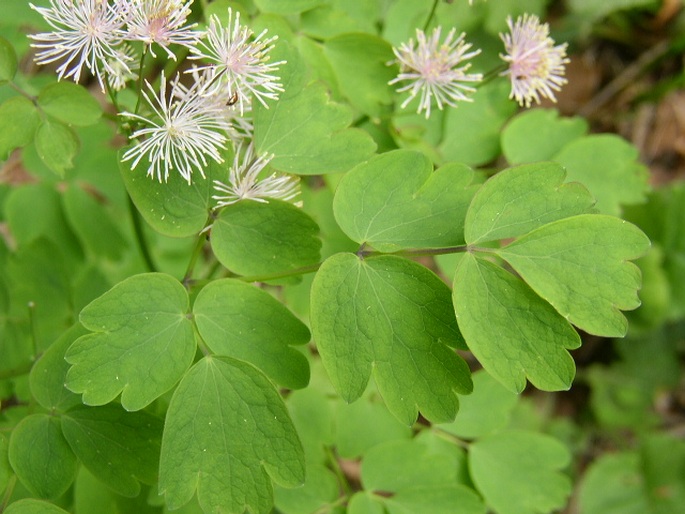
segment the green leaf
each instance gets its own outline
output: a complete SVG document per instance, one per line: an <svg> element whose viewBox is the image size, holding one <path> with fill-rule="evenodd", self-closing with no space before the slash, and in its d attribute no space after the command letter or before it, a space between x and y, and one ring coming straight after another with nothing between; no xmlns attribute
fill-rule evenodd
<svg viewBox="0 0 685 514"><path fill-rule="evenodd" d="M211 162L206 171L207 179L196 176L190 185L179 173L171 173L168 180L163 184L151 177L146 175L141 166L131 171L129 162L121 162L121 152L119 156L121 174L128 193L143 218L158 232L164 235L181 238L196 235L206 226L214 200L211 197L213 193L212 180L223 179L226 172L216 163Z"/></svg>
<svg viewBox="0 0 685 514"><path fill-rule="evenodd" d="M0 104L0 161L4 161L8 158L11 151L18 147L23 147L33 141L35 133L40 121L40 117L39 112L34 104L29 100L22 96L15 96Z"/></svg>
<svg viewBox="0 0 685 514"><path fill-rule="evenodd" d="M61 177L63 177L66 170L73 167L73 160L79 150L80 143L74 131L68 126L60 122L45 119L39 126L35 134L35 140L36 150L43 163L51 170Z"/></svg>
<svg viewBox="0 0 685 514"><path fill-rule="evenodd" d="M339 495L339 483L334 473L322 464L307 465L307 477L303 486L293 489L287 489L277 486L274 491L275 505L279 513L286 514L312 514L324 506L335 502Z"/></svg>
<svg viewBox="0 0 685 514"><path fill-rule="evenodd" d="M51 499L59 497L69 488L75 477L77 466L77 461L62 433L59 418L41 414L33 414L23 419L13 430L10 437L8 457L13 469L24 486L34 495L40 498Z"/></svg>
<svg viewBox="0 0 685 514"><path fill-rule="evenodd" d="M16 73L18 65L16 53L11 43L3 37L0 37L0 85L4 84L4 83L13 79Z"/></svg>
<svg viewBox="0 0 685 514"><path fill-rule="evenodd" d="M462 162L472 166L484 164L496 158L500 152L500 134L503 126L516 109L516 104L508 99L509 87L506 81L496 81L478 89L472 96L473 102L461 102L457 108L446 109L444 135L438 149L444 161L451 161Z"/></svg>
<svg viewBox="0 0 685 514"><path fill-rule="evenodd" d="M72 306L72 295L69 272L70 268L66 266L61 247L47 240L41 238L22 246L11 255L6 268L6 276L8 280L11 305L10 312L13 317L30 321L30 341L36 345L38 351L43 351L66 330L73 324L75 313ZM27 351L31 346L28 339L22 350ZM8 357L3 352L3 361Z"/></svg>
<svg viewBox="0 0 685 514"><path fill-rule="evenodd" d="M87 126L96 123L102 115L102 109L97 101L84 87L69 81L61 81L52 84L42 89L37 98L37 102L40 108L49 115L64 123L77 126Z"/></svg>
<svg viewBox="0 0 685 514"><path fill-rule="evenodd" d="M303 13L300 19L302 32L316 40L328 40L344 34L355 33L377 34L378 26L381 15L381 7L378 1L358 0L329 0L327 3Z"/></svg>
<svg viewBox="0 0 685 514"><path fill-rule="evenodd" d="M455 485L458 481L458 468L463 459L463 455L459 448L453 445L446 446L450 452L441 447L441 451L436 451L423 444L417 439L391 441L374 447L365 454L362 462L361 477L364 488L371 491L396 493L400 491L418 487Z"/></svg>
<svg viewBox="0 0 685 514"><path fill-rule="evenodd" d="M126 410L139 410L173 387L191 364L196 350L192 322L188 319L189 303L187 292L177 280L168 275L152 273L137 275L126 279L92 302L81 312L80 321L88 329L95 333L81 337L67 350L66 359L72 366L67 375L67 387L74 392L83 394L83 402L88 405L102 405L111 401L121 393L121 403Z"/></svg>
<svg viewBox="0 0 685 514"><path fill-rule="evenodd" d="M411 489L401 491L384 501L388 514L406 514L428 512L435 514L453 514L457 505L459 514L486 514L486 509L480 497L471 489L465 486L457 484L452 485L415 487Z"/></svg>
<svg viewBox="0 0 685 514"><path fill-rule="evenodd" d="M272 153L276 155L270 163L273 168L286 172L307 175L314 175L345 171L371 156L376 147L371 137L364 131L354 128L348 128L352 120L352 110L345 105L335 103L329 100L324 84L312 83L297 94L290 97L283 97L268 109L259 103L254 107L254 141L259 153Z"/></svg>
<svg viewBox="0 0 685 514"><path fill-rule="evenodd" d="M309 380L309 366L305 355L289 346L305 344L311 339L308 328L281 303L265 291L247 283L229 279L213 281L202 289L195 300L193 311L198 330L208 347L216 354L246 361L256 366L281 386L293 389L305 388Z"/></svg>
<svg viewBox="0 0 685 514"><path fill-rule="evenodd" d="M77 184L70 184L63 196L65 213L71 226L79 237L85 247L92 251L95 259L105 258L116 260L120 259L128 245L127 241L103 204L97 200L82 187Z"/></svg>
<svg viewBox="0 0 685 514"><path fill-rule="evenodd" d="M318 236L318 226L306 213L291 204L276 200L271 200L267 203L245 200L224 207L212 226L211 239L212 248L217 258L225 267L238 274L245 275L254 275L280 273L317 263L320 257L321 242Z"/></svg>
<svg viewBox="0 0 685 514"><path fill-rule="evenodd" d="M397 150L376 156L347 173L339 183L333 205L336 220L345 233L358 243L367 243L382 252L390 252L413 247L437 247L463 244L464 218L475 189L471 184L474 172L464 165L448 164L434 171L430 160L421 153L407 150Z"/></svg>
<svg viewBox="0 0 685 514"><path fill-rule="evenodd" d="M539 228L498 251L499 255L506 260L539 295L553 305L561 315L583 330L592 334L610 337L623 337L627 330L627 322L620 310L632 310L640 305L637 293L641 279L638 267L628 261L639 257L647 252L651 243L641 230L624 220L602 215L580 215L554 222Z"/></svg>
<svg viewBox="0 0 685 514"><path fill-rule="evenodd" d="M241 514L247 509L256 513L269 513L273 502L271 478L280 485L291 487L304 483L304 454L296 432L280 397L267 378L249 364L222 357L205 357L190 369L175 391L168 409L161 453L159 491L164 496L169 509L179 508L191 500L196 490L199 502L205 512L221 512Z"/></svg>
<svg viewBox="0 0 685 514"><path fill-rule="evenodd" d="M470 453L469 465L473 481L489 506L499 514L535 514L563 508L571 491L571 480L559 471L569 464L571 457L567 448L554 438L538 433L519 431L511 431L498 433L478 440L470 446Z"/></svg>
<svg viewBox="0 0 685 514"><path fill-rule="evenodd" d="M396 70L386 64L394 59L391 45L375 35L359 33L346 33L326 40L323 47L326 55L333 67L341 92L353 107L372 117L378 118L381 114L381 106L391 104L393 99L393 90L387 83L396 76Z"/></svg>
<svg viewBox="0 0 685 514"><path fill-rule="evenodd" d="M454 422L447 425L439 425L440 429L462 438L472 439L480 437L496 431L506 426L509 421L512 411L518 401L518 396L507 389L499 382L484 370L479 370L472 375L474 387L472 394L461 399L460 409Z"/></svg>
<svg viewBox="0 0 685 514"><path fill-rule="evenodd" d="M362 398L362 400L349 404L338 401L335 419L335 445L338 455L347 459L355 459L360 457L369 449L379 444L400 439L409 439L412 434L411 428L397 420L397 418L391 415L386 407L379 402L375 402L370 399ZM365 427L361 431L360 427Z"/></svg>
<svg viewBox="0 0 685 514"><path fill-rule="evenodd" d="M583 514L644 514L650 511L643 484L643 478L641 472L639 455L635 452L622 452L620 453L606 453L597 458L588 468L583 477L579 488L578 503Z"/></svg>
<svg viewBox="0 0 685 514"><path fill-rule="evenodd" d="M639 154L638 149L620 137L613 134L601 134L582 137L566 145L553 159L565 167L569 180L580 182L588 188L597 201L597 207L603 214L620 215L622 206L644 202L648 187L649 174L647 168L638 162Z"/></svg>
<svg viewBox="0 0 685 514"><path fill-rule="evenodd" d="M68 514L68 512L55 505L44 501L28 498L24 498L9 505L4 512L7 514Z"/></svg>
<svg viewBox="0 0 685 514"><path fill-rule="evenodd" d="M507 169L490 178L477 192L466 215L465 238L470 245L519 236L547 223L571 216L588 212L594 204L594 200L585 187L577 183L564 183L565 173L560 165L550 162L523 165Z"/></svg>
<svg viewBox="0 0 685 514"><path fill-rule="evenodd" d="M265 12L286 15L297 14L315 7L320 4L323 0L255 0L255 3L261 12Z"/></svg>
<svg viewBox="0 0 685 514"><path fill-rule="evenodd" d="M457 393L468 394L471 390L470 373L465 363L449 346L463 345L449 301L449 288L434 274L418 264L398 257L384 256L362 260L352 254L337 254L325 261L314 279L311 296L311 322L313 334L324 364L333 384L342 397L349 403L360 397L372 372L379 389L390 411L403 423L410 424L415 421L420 410L425 417L435 422L452 420L458 408Z"/></svg>
<svg viewBox="0 0 685 514"><path fill-rule="evenodd" d="M526 377L538 388L552 391L569 389L575 373L574 361L566 350L578 348L581 344L579 336L567 321L519 279L491 262L466 254L461 260L454 279L453 299L459 325L469 348L486 370L513 392L520 392L525 388Z"/></svg>
<svg viewBox="0 0 685 514"><path fill-rule="evenodd" d="M49 410L63 411L81 403L80 398L65 387L65 382L69 365L64 358L67 350L76 339L88 332L79 324L75 324L50 346L47 350L34 365L31 370L29 378L31 392L40 405Z"/></svg>
<svg viewBox="0 0 685 514"><path fill-rule="evenodd" d="M348 504L347 513L350 514L386 514L386 511L383 505L380 501L380 498L370 493L362 492L356 492L351 498Z"/></svg>
<svg viewBox="0 0 685 514"><path fill-rule="evenodd" d="M508 162L512 164L551 160L566 144L581 137L588 132L588 123L583 117L560 118L557 110L536 108L524 111L512 118L501 134L502 151ZM545 138L535 138L535 144L531 144L531 139L538 134L544 134Z"/></svg>
<svg viewBox="0 0 685 514"><path fill-rule="evenodd" d="M463 458L462 454L456 446L446 444L437 451L426 446L415 439L407 441L395 441L374 447L365 456L362 463L362 482L366 490L373 491L380 496L390 514L400 514L416 512L454 513L455 505L459 505L459 512L467 514L485 514L485 507L475 491L458 483L458 468Z"/></svg>
<svg viewBox="0 0 685 514"><path fill-rule="evenodd" d="M101 407L78 407L71 410L62 417L62 429L65 437L75 454L91 473L120 494L129 497L136 497L140 492L139 480L150 485L156 481L163 423L160 419L146 412L129 413L114 404Z"/></svg>

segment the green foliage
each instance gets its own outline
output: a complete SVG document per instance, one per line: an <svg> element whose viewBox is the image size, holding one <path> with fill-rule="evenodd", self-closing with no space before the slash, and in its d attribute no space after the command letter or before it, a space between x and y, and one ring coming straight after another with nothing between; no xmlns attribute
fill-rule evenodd
<svg viewBox="0 0 685 514"><path fill-rule="evenodd" d="M43 121L38 127L35 136L35 140L36 150L43 163L51 170L61 177L63 177L66 170L73 167L73 160L79 149L79 144L77 136L70 127L62 123L48 119Z"/></svg>
<svg viewBox="0 0 685 514"><path fill-rule="evenodd" d="M149 484L154 483L157 477L157 467L161 442L162 422L157 418L145 412L126 413L120 406L106 405L101 407L77 407L69 411L61 418L63 434L76 456L93 475L120 494L129 497L136 497L140 492L139 480Z"/></svg>
<svg viewBox="0 0 685 514"><path fill-rule="evenodd" d="M555 222L539 228L498 251L540 296L546 299L568 320L587 332L599 335L621 337L625 335L628 324L620 310L632 310L639 306L637 291L641 281L639 269L628 261L643 255L649 247L649 241L642 231L620 219L606 216L580 215ZM606 297L598 297L590 292L601 288ZM598 266L603 270L601 274L594 273ZM556 280L550 281L549 276L554 276Z"/></svg>
<svg viewBox="0 0 685 514"><path fill-rule="evenodd" d="M17 71L18 64L16 52L10 42L3 37L0 37L0 85L13 79Z"/></svg>
<svg viewBox="0 0 685 514"><path fill-rule="evenodd" d="M551 391L569 389L576 370L573 360L566 350L578 348L581 340L568 322L547 303L534 293L525 283L500 267L484 259L466 255L461 261L456 272L453 291L454 307L459 321L459 325L470 349L487 370L510 390L519 393L524 389L526 377L538 388Z"/></svg>
<svg viewBox="0 0 685 514"><path fill-rule="evenodd" d="M194 302L193 311L198 330L209 348L217 355L232 357L252 363L279 384L290 389L304 388L309 380L309 365L304 354L288 346L292 344L299 345L309 342L310 336L308 328L278 301L266 292L243 282L229 279L213 281L202 289Z"/></svg>
<svg viewBox="0 0 685 514"><path fill-rule="evenodd" d="M255 275L285 272L317 263L320 255L321 242L318 237L318 226L307 214L288 203L276 201L265 203L250 201L241 201L223 208L212 226L212 248L218 260L227 268L236 273L243 275Z"/></svg>
<svg viewBox="0 0 685 514"><path fill-rule="evenodd" d="M155 230L162 234L173 237L186 237L195 235L203 229L208 220L210 205L214 202L211 198L212 190L212 180L222 178L219 167L213 164L208 167L207 179L194 180L190 185L179 175L173 173L165 183L160 183L136 170L131 170L129 163L120 162L120 169L122 178L131 199L142 216Z"/></svg>
<svg viewBox="0 0 685 514"><path fill-rule="evenodd" d="M102 96L86 62L77 85L67 75L55 82L56 61L38 72L25 65L31 34L52 30L38 11L21 2L4 2L0 44L0 160L5 161L0 200L0 511L11 513L192 513L377 514L450 513L539 514L567 509L571 493L581 513L679 514L685 501L684 443L661 429L679 424L685 306L685 188L676 184L649 190L646 170L632 145L615 135L590 134L588 121L539 107L517 114L509 80L500 76L501 32L509 15L545 14L545 0L434 2L430 0L221 0L193 3L192 21L204 26L210 13L225 23L229 7L265 46L255 55L279 83L263 101L245 102L244 121L233 96L219 104L235 130L221 132L218 155L186 180L174 168L162 182L147 174L150 159L121 163L122 152L150 136L129 137L146 124L121 112L142 112L138 80L115 87L109 74ZM442 42L451 29L482 52L471 63L488 77L468 101L416 114L417 97L403 109L408 92L388 82L413 68L399 64L394 49L441 26ZM154 89L160 68L167 76L196 64L185 45L153 45L129 64ZM233 157L244 143L253 143L256 158L270 161L256 178L243 171L240 200L218 208L214 181L234 181ZM299 180L300 195L291 201L254 197L254 190L277 179ZM594 19L643 2L609 1L598 7L572 0L569 11ZM199 127L160 115L168 151ZM551 28L571 31L579 22L562 13ZM168 98L171 110L186 106L185 92L177 88ZM271 79L256 74L252 86L258 90ZM189 143L173 150L203 156ZM187 86L197 79L197 71L179 76Z"/></svg>
<svg viewBox="0 0 685 514"><path fill-rule="evenodd" d="M58 82L42 89L36 100L39 107L47 114L64 123L77 126L87 126L96 123L102 114L102 110L96 99L85 89L79 85L68 82Z"/></svg>
<svg viewBox="0 0 685 514"><path fill-rule="evenodd" d="M467 208L476 188L472 185L473 173L468 167L456 164L446 165L433 172L431 161L417 151L398 150L379 155L349 171L339 183L333 204L336 220L345 233L355 242L368 244L380 251L390 252L413 247L431 248L463 244L463 223Z"/></svg>
<svg viewBox="0 0 685 514"><path fill-rule="evenodd" d="M553 438L541 434L521 431L499 433L481 438L470 447L469 469L475 484L483 495L486 503L499 513L509 514L546 512L563 507L567 498L571 491L571 483L569 477L559 472L570 463L570 455L566 447Z"/></svg>
<svg viewBox="0 0 685 514"><path fill-rule="evenodd" d="M140 410L170 389L190 366L195 353L195 344L191 322L188 318L189 300L185 289L171 276L160 274L143 274L128 278L94 301L81 311L80 320L84 327L93 332L78 339L68 350L65 358L72 365L67 375L67 388L81 394L85 405L104 405L121 394L121 404L128 410Z"/></svg>
<svg viewBox="0 0 685 514"><path fill-rule="evenodd" d="M247 509L257 512L266 512L272 505L272 488L270 478L282 485L294 486L304 482L304 456L301 445L283 402L269 381L253 367L245 363L223 357L206 357L197 363L185 376L174 393L168 409L161 453L159 487L170 509L178 508L190 501L197 487L198 501L205 511L243 512Z"/></svg>
<svg viewBox="0 0 685 514"><path fill-rule="evenodd" d="M326 260L313 282L311 316L312 330L325 366L337 391L348 402L358 399L367 385L371 372L388 407L403 423L412 424L420 411L428 419L438 422L453 419L458 407L456 393L467 394L472 388L467 366L449 347L464 346L449 300L449 289L433 274L419 265L398 257L386 256L361 260L353 254L339 254Z"/></svg>
<svg viewBox="0 0 685 514"><path fill-rule="evenodd" d="M75 456L62 433L60 419L43 414L33 414L23 419L13 430L10 438L8 455L9 461L15 473L24 486L33 494L40 498L49 499L54 499L62 495L69 487L73 481L77 470L77 461Z"/></svg>
<svg viewBox="0 0 685 514"><path fill-rule="evenodd" d="M38 111L31 101L21 96L17 96L11 98L0 104L0 119L4 120L0 127L0 160L5 160L9 157L9 153L16 148L25 146L32 141L40 120Z"/></svg>

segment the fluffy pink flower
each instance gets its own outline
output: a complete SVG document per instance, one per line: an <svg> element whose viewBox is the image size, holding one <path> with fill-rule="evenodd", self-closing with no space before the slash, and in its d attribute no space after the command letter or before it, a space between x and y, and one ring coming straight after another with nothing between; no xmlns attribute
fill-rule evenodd
<svg viewBox="0 0 685 514"><path fill-rule="evenodd" d="M428 119L430 115L432 100L435 99L438 109L442 110L444 104L454 107L458 101L471 101L468 95L476 90L467 84L482 81L482 74L466 74L471 65L465 61L479 54L480 50L469 52L472 45L465 42L463 33L455 38L455 29L450 30L444 42L440 43L441 27L436 27L429 39L422 30L416 29L417 42L416 47L413 39L392 50L400 67L400 74L388 83L392 85L401 82L408 82L396 91L400 93L409 92L409 97L400 105L404 109L415 97L420 96L417 113L425 112Z"/></svg>
<svg viewBox="0 0 685 514"><path fill-rule="evenodd" d="M510 98L514 98L521 106L530 107L533 101L540 103L542 97L557 101L553 91L559 91L567 81L565 77L565 65L570 61L566 56L567 44L555 46L554 40L549 37L549 28L547 24L541 24L538 16L525 14L514 23L510 17L507 20L510 34L499 34L505 45L506 55L499 56L509 64L509 68L500 75L509 76L512 88Z"/></svg>
<svg viewBox="0 0 685 514"><path fill-rule="evenodd" d="M38 12L54 30L50 32L35 34L29 36L34 42L31 46L38 49L35 59L36 64L42 65L64 60L57 70L59 79L66 77L78 82L84 66L96 77L102 89L105 89L105 77L112 63L116 63L117 67L127 73L131 73L128 56L121 49L124 39L124 27L127 12L126 5L119 1L111 3L101 0L50 0L50 7L40 7L30 4L31 8Z"/></svg>

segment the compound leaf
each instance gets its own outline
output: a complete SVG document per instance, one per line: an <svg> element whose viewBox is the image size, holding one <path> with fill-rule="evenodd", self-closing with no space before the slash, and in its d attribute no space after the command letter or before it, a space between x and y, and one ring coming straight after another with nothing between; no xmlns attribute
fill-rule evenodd
<svg viewBox="0 0 685 514"><path fill-rule="evenodd" d="M305 344L311 339L308 328L281 303L265 291L247 283L229 279L214 281L203 288L195 300L193 311L198 330L208 347L218 355L231 357L249 362L257 367L283 387L298 389L306 386L309 379L309 366L305 355L289 346Z"/></svg>
<svg viewBox="0 0 685 514"><path fill-rule="evenodd" d="M20 421L12 431L9 443L8 457L13 469L24 486L35 496L46 499L53 499L62 495L69 487L75 478L77 467L77 460L62 433L60 418L43 414L33 414Z"/></svg>
<svg viewBox="0 0 685 514"><path fill-rule="evenodd" d="M62 419L62 429L65 437L76 455L91 473L120 494L129 497L136 497L141 491L139 480L150 485L156 481L163 423L160 419L144 411L130 413L112 404L100 407L78 407L65 414Z"/></svg>
<svg viewBox="0 0 685 514"><path fill-rule="evenodd" d="M120 392L122 406L128 410L139 410L170 389L190 366L196 351L192 322L188 319L189 301L186 291L178 281L169 275L151 273L133 276L123 281L84 308L80 316L81 323L94 333L79 338L67 351L66 358L72 366L67 375L67 387L74 392L83 394L83 402L88 405L102 405L112 401Z"/></svg>
<svg viewBox="0 0 685 514"><path fill-rule="evenodd" d="M329 98L324 85L320 83L311 83L296 95L282 98L268 109L260 104L255 105L254 122L254 140L259 153L272 153L276 155L271 162L272 167L285 172L307 175L323 174L346 171L369 157L376 149L375 143L367 133L357 128L348 128L352 120L352 111L348 106L332 102Z"/></svg>
<svg viewBox="0 0 685 514"><path fill-rule="evenodd" d="M454 306L460 328L470 349L485 369L509 389L518 393L525 388L526 377L538 388L551 391L568 389L575 374L574 361L565 349L575 349L581 345L579 336L568 322L520 280L500 267L488 261L482 260L470 254L465 254L456 271L453 290Z"/></svg>
<svg viewBox="0 0 685 514"><path fill-rule="evenodd" d="M224 207L212 226L211 241L212 248L218 260L226 267L237 274L246 275L258 275L290 271L297 268L318 263L320 256L321 241L318 237L319 228L312 218L300 209L288 203L272 199L267 203L245 200Z"/></svg>
<svg viewBox="0 0 685 514"><path fill-rule="evenodd" d="M559 471L569 464L571 457L566 447L554 438L538 433L519 431L501 432L479 439L470 446L469 466L474 483L483 496L487 504L499 514L534 514L561 509L571 491L571 480Z"/></svg>
<svg viewBox="0 0 685 514"><path fill-rule="evenodd" d="M382 256L362 260L352 254L342 253L331 257L322 265L313 282L311 297L311 326L325 367L337 391L348 402L356 400L364 391L372 371L379 389L390 411L402 422L410 424L415 421L420 410L425 417L435 422L453 420L458 408L457 393L466 394L471 391L470 373L465 363L449 346L464 345L449 302L449 288L434 274L419 264L395 256Z"/></svg>
<svg viewBox="0 0 685 514"><path fill-rule="evenodd" d="M621 219L603 215L580 215L554 222L537 229L498 251L499 255L506 260L539 295L553 305L561 315L586 332L607 337L622 337L627 332L627 322L620 310L633 310L640 304L637 294L641 280L640 272L636 265L628 261L639 257L648 251L650 242L643 232L635 226Z"/></svg>
<svg viewBox="0 0 685 514"><path fill-rule="evenodd" d="M273 502L272 478L279 485L292 487L304 483L304 451L282 400L267 378L249 364L223 357L205 357L190 369L175 391L168 409L161 453L159 491L164 495L169 509L176 509L190 501L197 488L198 501L205 512L221 512L241 514L246 510L257 513L269 513Z"/></svg>
<svg viewBox="0 0 685 514"><path fill-rule="evenodd" d="M544 162L517 166L503 171L488 180L477 192L466 215L465 238L471 244L519 236L552 221L587 212L593 207L594 200L585 187L577 183L563 183L566 175L559 163Z"/></svg>
<svg viewBox="0 0 685 514"><path fill-rule="evenodd" d="M336 220L347 235L358 243L368 243L380 251L389 252L411 247L438 247L462 244L464 240L463 228L466 211L475 191L471 183L474 173L466 165L448 164L434 171L430 161L423 153L407 150L398 150L379 155L356 167L344 176L338 186L333 205Z"/></svg>

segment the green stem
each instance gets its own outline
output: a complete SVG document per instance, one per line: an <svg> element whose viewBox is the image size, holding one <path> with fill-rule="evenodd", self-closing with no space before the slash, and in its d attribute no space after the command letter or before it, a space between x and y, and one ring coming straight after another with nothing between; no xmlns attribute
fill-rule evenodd
<svg viewBox="0 0 685 514"><path fill-rule="evenodd" d="M4 497L3 495L2 503L0 503L0 513L4 512L9 503L11 497L17 481L17 476L13 474L9 480L6 487Z"/></svg>
<svg viewBox="0 0 685 514"><path fill-rule="evenodd" d="M143 50L141 55L138 73L138 97L136 103L134 111L135 114L139 114L139 110L143 93L143 75L144 63L148 50L147 44Z"/></svg>
<svg viewBox="0 0 685 514"><path fill-rule="evenodd" d="M434 0L431 10L427 19L424 25L423 29L424 33L428 28L428 27L434 16L439 0Z"/></svg>
<svg viewBox="0 0 685 514"><path fill-rule="evenodd" d="M343 472L337 459L333 452L329 446L325 446L325 450L328 462L331 469L337 477L339 484L344 493L344 497L349 497L352 493L352 488L348 482L347 478Z"/></svg>
<svg viewBox="0 0 685 514"><path fill-rule="evenodd" d="M323 263L317 263L317 264L277 273L259 275L236 277L239 280L247 282L262 282L306 274L316 272Z"/></svg>
<svg viewBox="0 0 685 514"><path fill-rule="evenodd" d="M186 288L191 281L191 279L194 268L201 253L203 249L207 239L206 233L200 233L197 239L197 241L190 260L183 278L183 283Z"/></svg>
<svg viewBox="0 0 685 514"><path fill-rule="evenodd" d="M141 216L130 196L128 196L128 203L135 234L141 254L145 263L147 270L151 272L156 272L157 270L150 253L146 238L145 237L143 229Z"/></svg>

